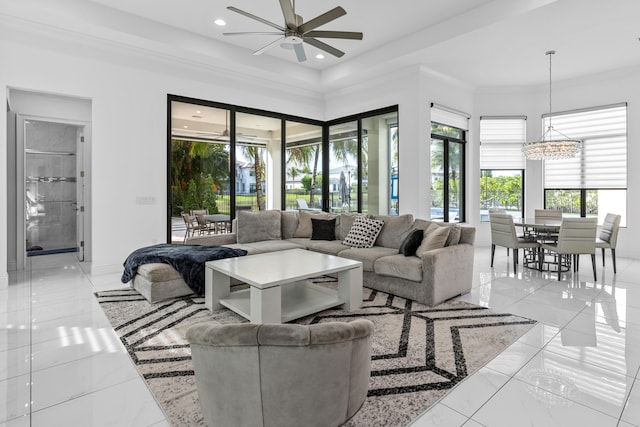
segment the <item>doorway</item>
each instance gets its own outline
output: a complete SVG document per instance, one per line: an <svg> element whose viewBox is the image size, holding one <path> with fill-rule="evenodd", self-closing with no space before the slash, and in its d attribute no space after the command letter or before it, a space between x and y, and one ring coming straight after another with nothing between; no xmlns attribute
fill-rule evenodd
<svg viewBox="0 0 640 427"><path fill-rule="evenodd" d="M84 125L71 122L58 121L18 115L17 126L19 153L23 153L23 162L18 162L17 181L21 184L18 193L18 218L24 217L24 228L19 231L18 258L68 252L75 252L79 261L84 261L84 230L83 183L84 173L82 169L83 159Z"/></svg>

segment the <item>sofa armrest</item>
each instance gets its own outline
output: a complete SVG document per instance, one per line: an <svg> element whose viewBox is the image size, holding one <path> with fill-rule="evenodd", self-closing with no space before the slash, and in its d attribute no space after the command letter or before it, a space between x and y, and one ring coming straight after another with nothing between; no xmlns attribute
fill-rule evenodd
<svg viewBox="0 0 640 427"><path fill-rule="evenodd" d="M186 244L204 245L226 245L233 244L237 243L237 238L235 233L225 233L227 234L222 234L202 236L197 236L188 238Z"/></svg>
<svg viewBox="0 0 640 427"><path fill-rule="evenodd" d="M474 246L466 243L446 247L425 252L421 257L423 265L423 281L430 286L430 295L431 305L436 305L448 299L471 290L473 278L474 254Z"/></svg>

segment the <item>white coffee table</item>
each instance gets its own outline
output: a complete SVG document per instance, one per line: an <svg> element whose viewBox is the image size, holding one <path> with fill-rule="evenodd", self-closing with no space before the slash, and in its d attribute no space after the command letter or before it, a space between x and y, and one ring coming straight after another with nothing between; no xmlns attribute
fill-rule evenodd
<svg viewBox="0 0 640 427"><path fill-rule="evenodd" d="M205 306L211 310L226 307L257 324L268 323L282 323L330 308L339 306L348 311L353 311L362 305L362 262L300 249L293 249L247 256L230 258L206 262L205 277ZM307 279L337 272L338 278L338 291L314 284ZM231 292L231 278L249 284L249 289Z"/></svg>

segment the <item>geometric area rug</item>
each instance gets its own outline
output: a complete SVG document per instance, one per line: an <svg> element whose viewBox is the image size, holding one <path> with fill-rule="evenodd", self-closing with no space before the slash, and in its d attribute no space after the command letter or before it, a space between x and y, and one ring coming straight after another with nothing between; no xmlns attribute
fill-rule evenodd
<svg viewBox="0 0 640 427"><path fill-rule="evenodd" d="M372 369L368 395L362 407L345 426L405 426L436 402L464 378L481 368L535 325L535 321L505 313L500 313L462 301L449 301L435 307L428 307L412 301L368 288L363 288L363 307L353 312L331 309L294 321L304 324L338 320L348 321L354 318L367 318L375 324L372 342ZM213 321L221 324L246 322L247 320L224 308L211 312L205 308L203 297L188 296L150 304L134 290L128 288L119 290L96 292L97 299L143 377L173 426L198 426L204 424L198 400L189 346L185 338L185 331L193 324L204 321ZM335 279L327 277L312 279L316 282L335 288Z"/></svg>

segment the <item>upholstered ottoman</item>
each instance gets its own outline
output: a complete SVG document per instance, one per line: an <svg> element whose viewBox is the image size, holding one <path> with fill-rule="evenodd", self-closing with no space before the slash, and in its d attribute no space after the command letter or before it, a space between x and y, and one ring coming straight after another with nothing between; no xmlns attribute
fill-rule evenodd
<svg viewBox="0 0 640 427"><path fill-rule="evenodd" d="M131 287L135 289L151 303L154 303L163 300L192 294L193 292L184 281L179 274L171 265L163 263L149 263L138 266L135 277L131 280Z"/></svg>

